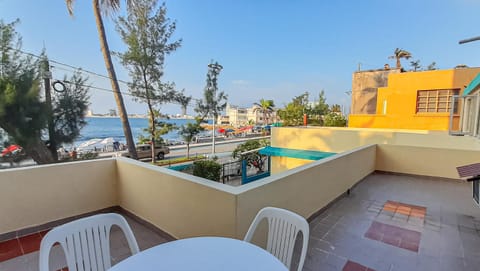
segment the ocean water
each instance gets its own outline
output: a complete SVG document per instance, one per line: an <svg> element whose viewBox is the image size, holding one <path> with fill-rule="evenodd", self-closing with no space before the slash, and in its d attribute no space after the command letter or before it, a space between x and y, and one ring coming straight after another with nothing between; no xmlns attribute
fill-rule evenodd
<svg viewBox="0 0 480 271"><path fill-rule="evenodd" d="M103 138L112 137L117 141L124 143L126 142L121 122L119 118L108 118L94 117L92 118L85 118L88 124L81 130L81 134L74 144L76 146L85 141L95 138ZM129 118L130 125L134 141L137 142L140 135L148 136L142 129L148 128L148 119L140 118ZM172 123L179 127L195 120L189 119L165 119L161 121ZM162 136L165 140L181 140L177 130L174 130Z"/></svg>

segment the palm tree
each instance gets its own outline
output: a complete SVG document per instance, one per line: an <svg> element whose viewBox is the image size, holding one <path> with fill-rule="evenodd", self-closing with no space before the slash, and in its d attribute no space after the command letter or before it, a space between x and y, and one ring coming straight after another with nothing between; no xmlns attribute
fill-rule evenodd
<svg viewBox="0 0 480 271"><path fill-rule="evenodd" d="M396 48L393 55L388 58L392 59L396 59L396 67L397 69L401 69L402 68L400 60L402 58L409 59L412 57L411 53L405 50L398 48Z"/></svg>
<svg viewBox="0 0 480 271"><path fill-rule="evenodd" d="M109 12L114 12L118 10L120 6L120 0L93 0L92 4L98 32L100 44L106 67L111 83L114 96L119 112L119 116L122 123L124 133L129 152L130 152L130 157L137 159L137 155L127 114L123 98L121 94L116 75L111 58L110 52L107 40L102 17L102 12L105 14ZM73 17L73 7L75 0L65 0L69 14ZM126 0L127 4L131 4L132 0Z"/></svg>
<svg viewBox="0 0 480 271"><path fill-rule="evenodd" d="M331 109L330 110L331 112L340 113L341 111L341 106L338 104L333 104L335 105L331 105Z"/></svg>
<svg viewBox="0 0 480 271"><path fill-rule="evenodd" d="M271 114L274 110L274 101L272 100L266 100L262 98L259 103L254 103L254 106L256 106L255 110L254 108L254 112L256 111L260 111L263 115L263 120L264 124L268 124L268 121L267 116Z"/></svg>
<svg viewBox="0 0 480 271"><path fill-rule="evenodd" d="M411 61L410 63L410 67L411 65L414 71L420 70L421 66L420 64L420 60L415 60L417 61Z"/></svg>

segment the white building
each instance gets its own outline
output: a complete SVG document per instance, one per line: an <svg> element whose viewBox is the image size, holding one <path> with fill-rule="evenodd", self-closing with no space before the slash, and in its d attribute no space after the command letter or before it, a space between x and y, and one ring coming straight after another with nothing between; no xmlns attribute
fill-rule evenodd
<svg viewBox="0 0 480 271"><path fill-rule="evenodd" d="M248 125L264 125L267 123L263 119L263 115L261 110L256 110L257 106L253 106L248 108L232 105L227 103L225 111L225 115L220 116L218 122L224 125L231 125L237 127ZM268 122L272 123L275 116L275 112L269 117Z"/></svg>

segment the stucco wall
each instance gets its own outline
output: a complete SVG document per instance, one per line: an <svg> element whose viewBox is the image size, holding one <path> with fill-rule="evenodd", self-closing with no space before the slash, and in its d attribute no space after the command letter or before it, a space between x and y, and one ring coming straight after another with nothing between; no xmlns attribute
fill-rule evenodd
<svg viewBox="0 0 480 271"><path fill-rule="evenodd" d="M116 173L115 160L111 159L82 162L75 162L15 169L5 169L0 172L0 234L38 225L57 220L94 211L117 205L116 188Z"/></svg>
<svg viewBox="0 0 480 271"><path fill-rule="evenodd" d="M366 112L360 112L352 111L348 123L349 127L374 128L418 129L433 130L441 130L445 131L449 129L449 113L416 113L417 90L423 90L446 89L460 89L460 95L467 84L480 72L480 68L440 70L416 72L392 73L388 75L388 87L378 87L376 103L376 115L365 115ZM453 122L458 125L459 117L457 116Z"/></svg>
<svg viewBox="0 0 480 271"><path fill-rule="evenodd" d="M131 212L177 238L183 238L202 235L223 236L233 237L235 233L235 207L236 201L235 196L232 192L232 187L175 171L120 157L117 161L118 175L118 194L121 207Z"/></svg>
<svg viewBox="0 0 480 271"><path fill-rule="evenodd" d="M314 160L300 159L296 158L284 157L273 156L272 158L271 156L271 174L275 174L288 170L304 165L310 163L314 162Z"/></svg>
<svg viewBox="0 0 480 271"><path fill-rule="evenodd" d="M446 178L459 179L456 167L479 162L480 154L480 150L466 150L425 147L418 147L390 145L377 145L377 153L376 168L377 170L400 173L438 177Z"/></svg>
<svg viewBox="0 0 480 271"><path fill-rule="evenodd" d="M349 189L360 180L375 170L376 147L371 145L317 161L308 164L249 184L243 185L239 190L237 198L237 214L236 221L238 238L243 238L252 220L260 209L267 206L279 207L291 210L307 218Z"/></svg>
<svg viewBox="0 0 480 271"><path fill-rule="evenodd" d="M373 129L351 128L319 127L272 127L272 134L271 145L274 147L332 152L338 153L368 144L389 144L415 146L449 148L473 150L480 150L480 140L472 137L464 136L450 136L447 132L437 131L415 130Z"/></svg>
<svg viewBox="0 0 480 271"><path fill-rule="evenodd" d="M383 87L387 85L388 79L388 75L391 73L398 73L401 71L398 69L391 69L389 70L378 70L366 71L354 72L352 77L351 110L352 114L375 114L377 109L376 107L377 101L377 91L379 87Z"/></svg>

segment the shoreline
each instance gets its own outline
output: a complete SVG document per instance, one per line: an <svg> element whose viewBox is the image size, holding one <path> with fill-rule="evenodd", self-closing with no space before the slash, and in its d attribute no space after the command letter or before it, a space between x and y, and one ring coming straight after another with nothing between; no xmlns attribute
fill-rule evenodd
<svg viewBox="0 0 480 271"><path fill-rule="evenodd" d="M192 116L177 117L169 116L167 117L169 118L161 118L167 120L171 119L180 120L182 119L187 120L191 120L196 118ZM91 115L89 116L84 117L86 118L121 118L118 116L100 115ZM141 119L148 119L150 118L146 115L139 114L137 115L128 115L128 118Z"/></svg>

